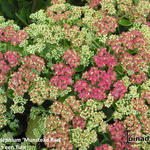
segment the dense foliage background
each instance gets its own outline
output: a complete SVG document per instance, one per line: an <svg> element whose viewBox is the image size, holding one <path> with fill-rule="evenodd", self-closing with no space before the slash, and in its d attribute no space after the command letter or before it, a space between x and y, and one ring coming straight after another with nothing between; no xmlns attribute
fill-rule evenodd
<svg viewBox="0 0 150 150"><path fill-rule="evenodd" d="M37 11L41 9L46 9L50 4L51 0L0 0L0 15L4 16L7 19L11 19L15 20L15 21L19 26L24 27L29 24L31 23L31 19L29 18L30 14ZM85 4L85 1L77 0L68 0L66 1L74 5L80 6Z"/></svg>
<svg viewBox="0 0 150 150"><path fill-rule="evenodd" d="M39 10L40 9L46 9L47 5L48 7L50 3L50 0L0 0L0 15L4 16L7 19L11 19L15 20L16 23L22 27L23 27L29 24L30 22L31 24L31 20L29 18L30 14L34 12Z"/></svg>

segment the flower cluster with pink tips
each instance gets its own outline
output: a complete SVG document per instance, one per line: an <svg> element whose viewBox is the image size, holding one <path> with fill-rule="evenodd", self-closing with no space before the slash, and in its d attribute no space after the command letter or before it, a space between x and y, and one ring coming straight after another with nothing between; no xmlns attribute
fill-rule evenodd
<svg viewBox="0 0 150 150"><path fill-rule="evenodd" d="M73 81L71 77L72 77L74 73L75 74L74 66L75 68L79 65L80 65L79 61L80 57L78 53L76 51L72 50L68 50L64 53L64 57L63 55L62 59L65 59L68 65L63 64L65 63L60 62L59 64L55 64L53 67L54 71L55 71L54 73L55 77L54 75L50 80L50 81L49 85L52 86L50 85L56 86L61 90L67 89L68 85L72 85L73 83Z"/></svg>
<svg viewBox="0 0 150 150"><path fill-rule="evenodd" d="M117 22L115 18L110 16L104 15L105 16L101 19L99 19L92 25L97 27L96 31L97 35L98 36L103 35L107 35L109 32L113 32L111 33L115 32L115 30L117 26Z"/></svg>
<svg viewBox="0 0 150 150"><path fill-rule="evenodd" d="M13 51L13 52L9 50L10 51L5 52L4 56L0 51L0 75L1 79L0 81L0 85L2 85L6 82L7 78L8 77L6 77L9 71L14 67L18 66L20 63L19 61L20 57L17 52L18 51ZM8 61L8 65L7 63Z"/></svg>
<svg viewBox="0 0 150 150"><path fill-rule="evenodd" d="M76 68L79 64L80 66L79 58L80 60L80 58L79 54L75 51L71 50L67 50L64 54L63 59L65 59L68 65L69 63L70 67L75 67Z"/></svg>
<svg viewBox="0 0 150 150"><path fill-rule="evenodd" d="M117 66L117 58L116 60L115 56L111 56L106 50L106 48L102 48L97 50L99 51L98 54L94 57L94 61L98 67L105 67L105 65L107 65L109 69L114 69L115 66Z"/></svg>
<svg viewBox="0 0 150 150"><path fill-rule="evenodd" d="M120 82L119 80L112 85L115 87L111 92L111 93L114 97L114 99L118 99L119 97L122 98L124 97L124 93L128 92L127 91L127 90L123 82Z"/></svg>
<svg viewBox="0 0 150 150"><path fill-rule="evenodd" d="M20 43L21 43L28 38L28 36L26 32L22 30L20 30L16 32L14 29L15 28L11 26L7 26L4 30L1 26L0 29L0 41L7 42L9 42L10 41L13 46L14 44L14 46Z"/></svg>
<svg viewBox="0 0 150 150"><path fill-rule="evenodd" d="M114 71L113 70L116 65L117 67L117 60L114 56L110 56L110 55L106 50L105 48L98 49L99 53L94 57L93 56L95 64L96 62L97 67L91 67L90 70L83 73L82 78L87 80L80 80L75 83L74 88L79 94L79 98L86 100L87 99L94 99L101 100L106 98L107 96L105 92L106 90L110 90L110 89L112 82L116 80L116 72ZM107 73L105 70L99 70L99 68L105 67L106 64L108 67ZM117 93L120 95L121 95L126 92L126 90L121 92ZM91 83L90 85L88 82L89 80ZM118 98L119 96L115 97ZM114 91L111 92L114 93Z"/></svg>
<svg viewBox="0 0 150 150"><path fill-rule="evenodd" d="M29 87L31 82L34 82L37 78L38 76L39 75L32 70L35 69L40 72L41 72L45 65L44 66L44 61L43 59L38 57L39 56L31 55L30 57L26 56L28 57L23 57L21 61L22 61L22 63L21 67L19 67L18 71L13 73L11 76L11 80L10 78L8 85L8 88L13 90L15 93L15 94L20 96L21 95L23 96L27 91Z"/></svg>
<svg viewBox="0 0 150 150"><path fill-rule="evenodd" d="M140 150L138 149L133 148L130 144L126 144L125 142L127 142L127 138L126 129L120 121L119 123L116 119L116 122L112 125L110 125L108 129L111 134L111 139L114 140L114 145L115 143L116 149L120 150L118 149L126 149L124 148L128 149L135 150Z"/></svg>
<svg viewBox="0 0 150 150"><path fill-rule="evenodd" d="M50 79L49 85L57 86L60 90L67 89L68 85L72 85L73 83L73 81L71 77L75 72L74 71L71 67L62 63L58 63L60 64L56 64L53 66L55 71L54 74L55 76Z"/></svg>

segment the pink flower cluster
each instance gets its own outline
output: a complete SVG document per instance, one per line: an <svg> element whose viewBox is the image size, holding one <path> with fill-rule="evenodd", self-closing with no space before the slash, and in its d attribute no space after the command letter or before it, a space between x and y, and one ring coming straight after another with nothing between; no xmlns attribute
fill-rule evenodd
<svg viewBox="0 0 150 150"><path fill-rule="evenodd" d="M94 58L94 60L96 64L98 67L91 67L89 71L84 73L83 74L82 78L87 80L82 80L76 81L75 85L74 86L74 91L77 91L79 94L79 98L86 100L89 99L94 99L101 100L106 98L107 96L105 92L106 90L110 90L110 87L112 83L112 81L115 81L116 79L116 72L111 70L117 65L117 59L109 54L110 53L107 53L105 48L102 48L100 52ZM98 66L99 67L103 67L106 65L108 66L108 70L107 72L104 70L99 70ZM90 81L91 83L90 85L87 81Z"/></svg>
<svg viewBox="0 0 150 150"><path fill-rule="evenodd" d="M30 58L29 56L25 56L22 60L23 65L21 66L24 67L36 69L39 73L40 72L44 69L45 65L44 59L39 57L35 55L30 55Z"/></svg>
<svg viewBox="0 0 150 150"><path fill-rule="evenodd" d="M146 72L148 68L147 67L149 62L148 59L149 55L148 57L149 54L146 55L148 56L143 56L138 54L133 56L129 54L127 52L123 54L120 57L122 56L121 61L121 63L123 67L125 70L126 71L130 70L133 71L133 74L131 74L131 78L130 79L133 84L141 84L141 83L146 81L147 77L146 73L145 75L145 70Z"/></svg>
<svg viewBox="0 0 150 150"><path fill-rule="evenodd" d="M32 68L27 68L23 66L22 66L18 69L19 70L17 71L21 73L24 80L24 81L29 82L34 82L35 80L38 76L38 74L33 71Z"/></svg>
<svg viewBox="0 0 150 150"><path fill-rule="evenodd" d="M111 140L114 140L114 144L117 150L122 150L126 149L135 150L139 150L137 149L131 148L133 147L129 144L126 144L127 140L127 136L125 135L127 135L125 131L126 131L126 130L122 123L117 120L116 120L114 124L111 124L108 128L108 129L111 134Z"/></svg>
<svg viewBox="0 0 150 150"><path fill-rule="evenodd" d="M115 32L115 28L118 26L117 23L116 19L114 17L106 15L103 15L105 16L101 19L99 19L92 25L97 27L96 34L97 32L97 36L102 35L108 34L110 32Z"/></svg>
<svg viewBox="0 0 150 150"><path fill-rule="evenodd" d="M70 66L63 64L61 61L59 64L55 64L53 67L55 71L54 75L61 76L63 75L68 76L72 76L75 72L73 68L69 67Z"/></svg>
<svg viewBox="0 0 150 150"><path fill-rule="evenodd" d="M50 79L50 84L49 82L50 87L52 85L57 87L61 90L67 89L68 85L72 85L73 83L73 81L71 77L75 72L73 69L74 68L68 67L70 66L63 64L61 61L59 64L55 64L53 67L55 71L54 74L55 76Z"/></svg>
<svg viewBox="0 0 150 150"><path fill-rule="evenodd" d="M1 74L7 74L11 68L10 68L4 60L0 60L0 66Z"/></svg>
<svg viewBox="0 0 150 150"><path fill-rule="evenodd" d="M79 64L80 66L79 58L80 60L80 55L74 50L67 50L64 54L64 56L62 58L66 60L67 64L71 65L69 66L71 67L75 67L76 68Z"/></svg>
<svg viewBox="0 0 150 150"><path fill-rule="evenodd" d="M61 139L60 142L46 142L47 147L55 147L59 150L63 149L67 150L71 150L73 149L73 145L70 142L69 137L69 133L71 130L73 124L73 128L80 127L83 129L85 128L86 121L78 115L76 115L76 112L80 112L81 107L80 106L80 101L78 100L76 100L75 96L69 96L63 103L55 101L51 107L51 112L56 115L52 115L48 116L45 123L46 127L48 130L44 136L48 139L54 138L56 139L60 138ZM70 121L72 121L71 125L70 122Z"/></svg>
<svg viewBox="0 0 150 150"><path fill-rule="evenodd" d="M17 33L14 29L14 27L8 26L4 29L1 27L0 28L0 41L2 41L6 42L10 41L12 45L16 46L17 44L22 43L26 38L27 40L28 36L26 32L22 30L19 30Z"/></svg>
<svg viewBox="0 0 150 150"><path fill-rule="evenodd" d="M25 92L27 92L29 86L29 82L27 82L23 80L23 76L21 72L15 72L10 76L12 77L10 81L9 79L8 88L8 89L12 89L14 91L15 95L21 96L22 95L23 96Z"/></svg>
<svg viewBox="0 0 150 150"><path fill-rule="evenodd" d="M83 72L82 78L87 80L92 82L90 83L93 85L94 85L99 81L100 77L100 72L97 67L91 67L89 71L87 73L87 70L84 74Z"/></svg>
<svg viewBox="0 0 150 150"><path fill-rule="evenodd" d="M107 74L105 70L101 71L97 69L99 68L93 67L92 67L89 72L85 72L83 75L83 79L88 79L86 80L91 81L91 86L87 81L83 80L77 81L74 86L74 91L78 91L79 95L79 98L84 98L84 100L89 99L94 99L101 100L106 98L106 95L105 90L110 90L110 86L111 86L113 80L116 80L116 72L109 70L108 69ZM98 88L94 86L96 86L97 84Z"/></svg>
<svg viewBox="0 0 150 150"><path fill-rule="evenodd" d="M111 70L109 70L108 69L107 74L105 70L100 71L101 75L100 76L101 81L99 81L98 85L101 90L110 90L110 87L112 83L112 81L115 81L116 79L116 72Z"/></svg>
<svg viewBox="0 0 150 150"><path fill-rule="evenodd" d="M137 119L139 123L137 125L137 121L136 123L135 118L132 123L133 123L133 126L131 126L135 128L133 129L139 130L139 126L141 126L141 128L140 133L142 130L146 133L149 134L150 130L150 119L148 113L149 115L149 108L147 104L145 104L145 100L140 98L138 99L132 99L132 101L133 109L137 111L135 112L139 112L141 115L141 117L134 116L137 118Z"/></svg>
<svg viewBox="0 0 150 150"><path fill-rule="evenodd" d="M44 60L41 58L37 56L33 55L32 54L29 58L28 56L23 58L22 61L22 65L18 70L18 72L16 72L10 76L13 78L10 79L8 84L8 88L14 90L15 94L21 96L19 95L24 95L25 91L26 93L30 85L30 82L33 82L38 76L39 75L32 70L32 69L36 69L37 71L41 72L45 65Z"/></svg>
<svg viewBox="0 0 150 150"><path fill-rule="evenodd" d="M122 54L123 59L122 57L122 60L121 65L122 63L123 68L125 68L125 70L132 70L136 73L140 72L143 73L141 72L146 71L148 63L148 61L145 61L143 57L141 55L137 55L133 56L127 53L126 53Z"/></svg>
<svg viewBox="0 0 150 150"><path fill-rule="evenodd" d="M1 80L0 81L0 85L3 85L6 81L7 77L6 79L6 74L10 71L12 67L17 67L15 66L19 65L19 59L20 57L16 51L10 52L12 51L8 51L3 55L0 51L0 76ZM9 65L8 65L6 61L8 61Z"/></svg>
<svg viewBox="0 0 150 150"><path fill-rule="evenodd" d="M50 81L49 85L52 86L52 85L57 87L61 90L63 90L67 89L68 85L72 85L73 83L73 81L71 77L69 76L55 76L51 78Z"/></svg>
<svg viewBox="0 0 150 150"><path fill-rule="evenodd" d="M79 127L83 130L84 130L86 123L86 121L78 115L74 117L76 118L73 119L73 127L75 128Z"/></svg>
<svg viewBox="0 0 150 150"><path fill-rule="evenodd" d="M98 67L105 67L106 64L110 69L114 69L114 68L117 64L117 58L116 60L115 56L110 56L110 55L106 50L106 48L97 49L99 50L99 54L98 52L97 56L93 57L94 59L94 61Z"/></svg>
<svg viewBox="0 0 150 150"><path fill-rule="evenodd" d="M10 51L7 51L4 55L5 61L6 59L9 63L10 67L17 67L15 66L19 65L19 61L18 60L20 57L17 52L18 51L12 51L14 52Z"/></svg>
<svg viewBox="0 0 150 150"><path fill-rule="evenodd" d="M140 52L145 50L143 49L146 49L148 45L148 41L146 40L142 34L143 33L137 30L132 30L134 31L125 32L124 31L118 39L112 39L114 40L109 39L108 42L108 44L112 46L113 51L117 54L121 54L127 51L127 50L131 50L133 51L137 49L139 53Z"/></svg>
<svg viewBox="0 0 150 150"><path fill-rule="evenodd" d="M57 128L55 132L50 132L52 131L46 132L45 137L45 139L49 139L49 142L45 142L45 145L48 147L53 148L51 147L56 147L57 149L58 150L63 150L61 149L67 150L71 150L73 149L73 145L71 143L69 139L69 133L64 130L62 130L58 128ZM55 140L50 140L53 139Z"/></svg>
<svg viewBox="0 0 150 150"><path fill-rule="evenodd" d="M101 71L97 69L99 68L95 67L91 67L91 69L87 72L83 73L83 74L82 78L87 80L92 82L90 83L93 85L94 85L98 83L98 85L101 89L102 90L110 90L110 86L112 82L112 80L116 80L116 72L113 71L109 69L107 72L105 70L101 70Z"/></svg>
<svg viewBox="0 0 150 150"><path fill-rule="evenodd" d="M147 79L147 75L144 73L137 73L139 74L135 74L131 75L131 78L130 79L133 84L141 84L141 83L146 81Z"/></svg>
<svg viewBox="0 0 150 150"><path fill-rule="evenodd" d="M141 32L137 30L134 30L132 31L124 33L124 31L121 36L115 39L111 40L109 38L108 42L112 47L112 49L116 55L118 55L120 59L120 63L122 64L124 70L128 73L128 71L134 72L128 75L132 76L131 77L130 79L133 84L140 84L145 81L146 81L147 77L148 76L144 73L149 69L147 68L150 58L150 56L148 48L148 40L143 37L142 32Z"/></svg>
<svg viewBox="0 0 150 150"><path fill-rule="evenodd" d="M63 19L63 21L70 17L71 16L71 12L69 11L65 11L65 9L63 13L58 12L60 11L56 12L55 12L51 10L51 6L47 8L46 12L48 17L51 17L54 21L59 22L57 21L62 21ZM56 27L60 27L56 25L55 27L58 28Z"/></svg>
<svg viewBox="0 0 150 150"><path fill-rule="evenodd" d="M88 99L94 99L101 100L106 98L106 93L105 93L99 88L94 87L88 84L87 81L83 80L79 81L76 81L75 85L74 86L74 91L78 91L79 95L79 98L84 99L84 101Z"/></svg>
<svg viewBox="0 0 150 150"><path fill-rule="evenodd" d="M108 145L109 144L104 144L98 147L95 147L95 150L113 150L113 147Z"/></svg>
<svg viewBox="0 0 150 150"><path fill-rule="evenodd" d="M123 50L125 50L125 51L129 49L132 50L136 49L136 48L140 50L142 50L142 49L147 47L148 45L147 39L146 41L144 37L145 36L143 36L141 31L137 30L134 30L130 32L123 32L120 38L121 44L122 42Z"/></svg>
<svg viewBox="0 0 150 150"><path fill-rule="evenodd" d="M75 115L71 109L70 106L67 105L60 102L55 101L51 107L52 108L52 112L54 113L62 116L66 122L67 122L71 121L74 117Z"/></svg>
<svg viewBox="0 0 150 150"><path fill-rule="evenodd" d="M90 5L88 5L92 8L97 8L100 3L100 0L90 0Z"/></svg>
<svg viewBox="0 0 150 150"><path fill-rule="evenodd" d="M48 133L47 131L44 136L46 138L44 139L49 139L49 141L44 143L46 146L52 148L52 147L56 147L57 149L58 150L64 149L71 150L73 149L73 147L69 140L69 126L67 122L66 122L58 116L49 115L51 116L47 116L46 121L46 128L48 129Z"/></svg>
<svg viewBox="0 0 150 150"><path fill-rule="evenodd" d="M127 91L126 87L124 85L123 81L119 81L119 80L112 85L115 87L111 92L111 93L114 97L114 99L118 99L120 96L121 100L124 96L124 93L128 92Z"/></svg>

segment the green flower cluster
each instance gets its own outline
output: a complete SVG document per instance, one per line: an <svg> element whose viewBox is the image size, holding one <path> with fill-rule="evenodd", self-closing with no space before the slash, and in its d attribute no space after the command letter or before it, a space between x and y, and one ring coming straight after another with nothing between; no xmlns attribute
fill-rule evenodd
<svg viewBox="0 0 150 150"><path fill-rule="evenodd" d="M90 144L95 143L97 140L97 135L95 130L86 130L82 131L82 129L78 127L76 129L72 129L72 134L71 134L73 145L74 143L75 147L79 147L79 150L87 150L87 148L88 148Z"/></svg>
<svg viewBox="0 0 150 150"><path fill-rule="evenodd" d="M14 114L19 113L23 113L25 109L24 105L27 103L27 99L24 99L22 96L14 95L13 102L14 102L13 106L12 104L10 108Z"/></svg>
<svg viewBox="0 0 150 150"><path fill-rule="evenodd" d="M122 116L127 116L131 114L137 114L137 112L132 108L134 107L131 102L132 98L133 99L139 98L139 93L137 91L137 87L132 85L132 86L129 87L129 93L126 93L124 98L123 99L119 99L116 103L116 110L113 115L114 117L114 119L120 119L120 120L124 117Z"/></svg>

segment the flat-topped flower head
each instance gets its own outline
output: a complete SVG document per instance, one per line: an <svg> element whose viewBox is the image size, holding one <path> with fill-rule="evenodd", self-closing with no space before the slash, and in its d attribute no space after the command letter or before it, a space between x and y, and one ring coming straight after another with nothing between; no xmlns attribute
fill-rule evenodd
<svg viewBox="0 0 150 150"><path fill-rule="evenodd" d="M4 55L5 60L6 60L9 62L9 66L12 67L17 67L15 66L19 65L19 61L20 55L18 55L17 51L12 51L14 52L11 51L7 51Z"/></svg>
<svg viewBox="0 0 150 150"><path fill-rule="evenodd" d="M79 64L80 66L79 58L80 60L80 55L74 50L67 50L64 54L64 56L62 58L66 60L67 64L71 65L69 66L71 67L75 67L76 68Z"/></svg>
<svg viewBox="0 0 150 150"><path fill-rule="evenodd" d="M111 56L106 50L106 48L101 48L97 50L99 51L97 55L93 57L94 59L94 61L98 67L105 67L107 65L110 69L114 69L114 68L117 64L117 58L116 60L115 56Z"/></svg>

